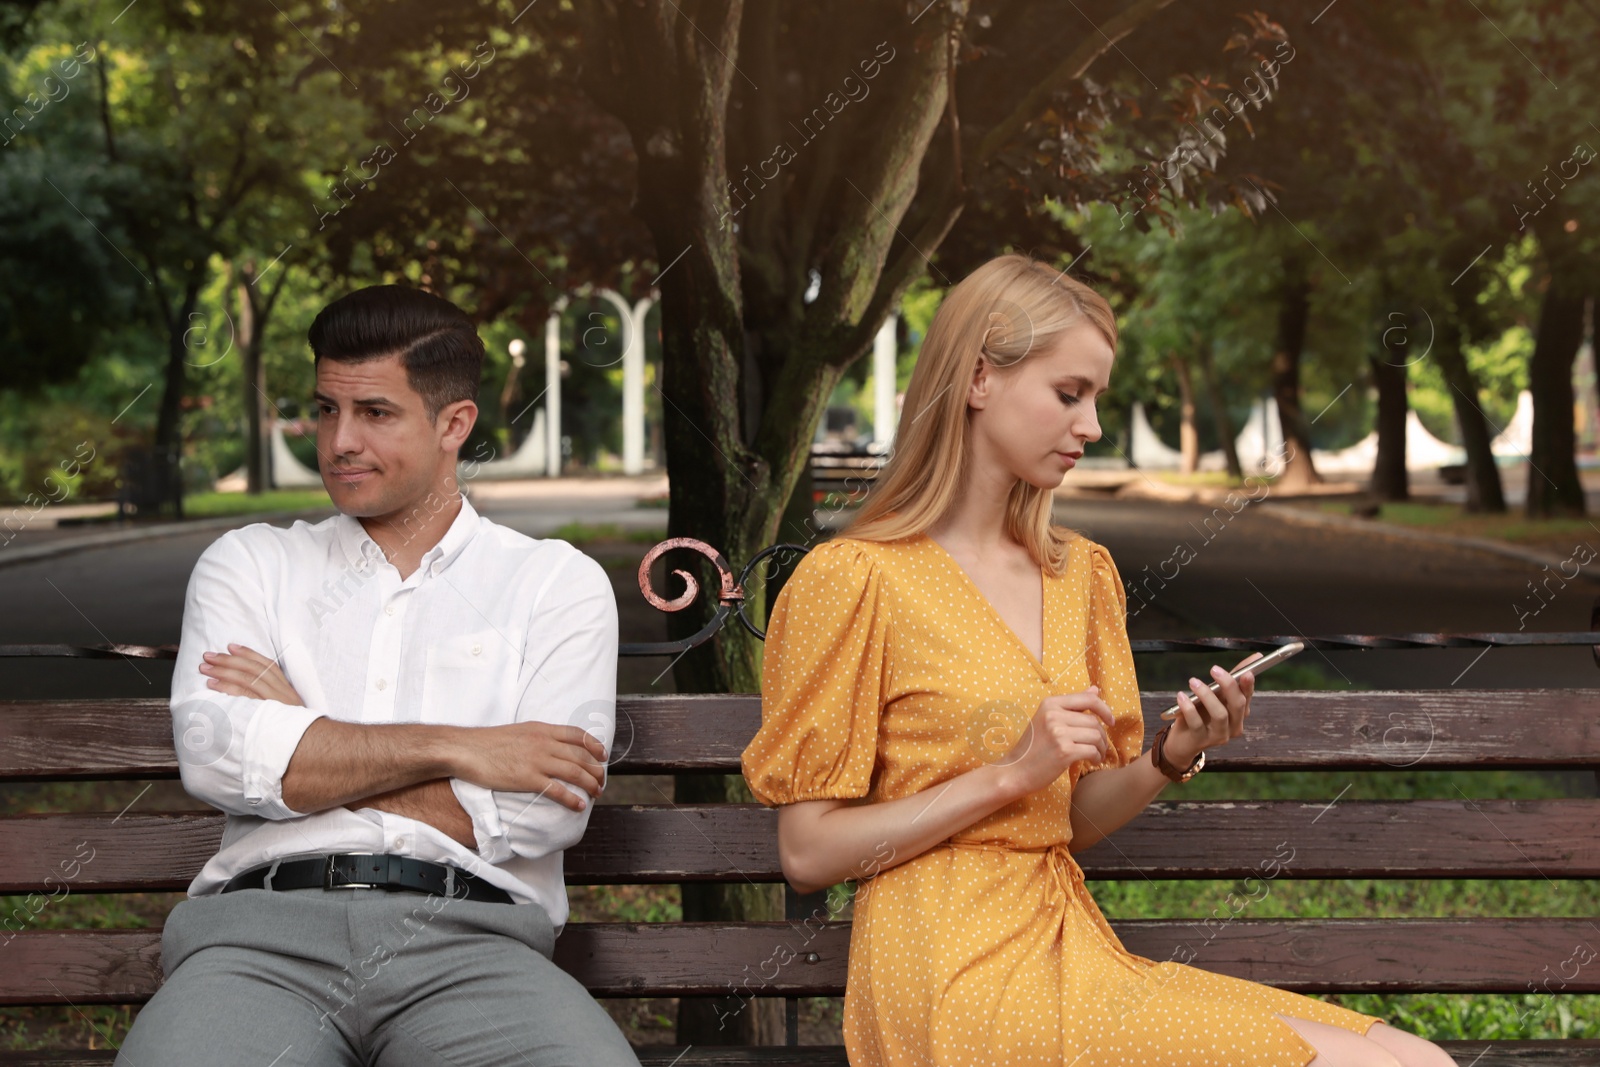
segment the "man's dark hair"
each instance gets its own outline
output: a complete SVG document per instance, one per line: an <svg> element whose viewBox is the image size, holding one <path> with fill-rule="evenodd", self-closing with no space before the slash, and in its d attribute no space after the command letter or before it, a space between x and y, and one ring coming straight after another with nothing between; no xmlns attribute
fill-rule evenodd
<svg viewBox="0 0 1600 1067"><path fill-rule="evenodd" d="M445 405L460 400L476 401L485 350L470 318L450 301L419 289L397 285L377 285L356 290L327 305L316 315L307 335L316 360L325 358L347 363L359 363L399 354L411 388L423 398L429 419L435 419Z"/></svg>

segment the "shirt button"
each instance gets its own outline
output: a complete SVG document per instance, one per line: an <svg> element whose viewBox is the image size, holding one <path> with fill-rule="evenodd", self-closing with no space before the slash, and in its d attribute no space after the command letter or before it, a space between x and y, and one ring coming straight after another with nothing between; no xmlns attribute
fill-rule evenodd
<svg viewBox="0 0 1600 1067"><path fill-rule="evenodd" d="M474 656L481 654L482 648L481 643L476 643L471 647L471 652Z"/></svg>
<svg viewBox="0 0 1600 1067"><path fill-rule="evenodd" d="M399 836L394 839L393 847L399 849L406 847L407 839L403 836Z"/></svg>
<svg viewBox="0 0 1600 1067"><path fill-rule="evenodd" d="M395 605L391 603L385 607L385 614L392 616L396 613L396 609Z"/></svg>
<svg viewBox="0 0 1600 1067"><path fill-rule="evenodd" d="M376 688L380 690L386 689L387 683L385 679L379 679L376 683Z"/></svg>

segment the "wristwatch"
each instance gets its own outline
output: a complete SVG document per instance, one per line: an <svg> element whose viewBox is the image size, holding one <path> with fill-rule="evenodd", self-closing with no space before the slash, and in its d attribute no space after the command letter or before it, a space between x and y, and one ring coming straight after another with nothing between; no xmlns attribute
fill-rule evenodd
<svg viewBox="0 0 1600 1067"><path fill-rule="evenodd" d="M1203 769L1205 762L1205 751L1199 752L1189 766L1181 771L1166 760L1163 751L1163 743L1171 728L1171 724L1167 724L1155 736L1151 750L1153 763L1163 774L1173 781L1180 784L1188 781Z"/></svg>

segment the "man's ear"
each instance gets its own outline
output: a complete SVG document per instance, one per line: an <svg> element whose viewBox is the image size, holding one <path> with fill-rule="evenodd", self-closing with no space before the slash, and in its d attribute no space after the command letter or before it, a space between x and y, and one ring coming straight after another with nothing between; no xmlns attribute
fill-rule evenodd
<svg viewBox="0 0 1600 1067"><path fill-rule="evenodd" d="M448 403L440 412L435 425L441 429L440 449L446 452L460 449L469 435L475 423L478 412L478 406L471 399Z"/></svg>

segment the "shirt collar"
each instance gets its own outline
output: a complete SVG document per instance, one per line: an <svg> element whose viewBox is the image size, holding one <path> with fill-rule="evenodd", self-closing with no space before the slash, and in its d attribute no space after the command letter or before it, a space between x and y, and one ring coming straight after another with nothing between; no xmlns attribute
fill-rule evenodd
<svg viewBox="0 0 1600 1067"><path fill-rule="evenodd" d="M460 511L439 542L422 555L419 569L433 575L440 573L457 558L479 529L479 514L463 493ZM359 572L365 570L365 561L386 562L386 556L357 517L341 512L335 519L336 538L344 554L352 566Z"/></svg>

